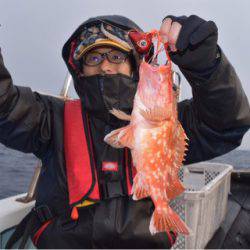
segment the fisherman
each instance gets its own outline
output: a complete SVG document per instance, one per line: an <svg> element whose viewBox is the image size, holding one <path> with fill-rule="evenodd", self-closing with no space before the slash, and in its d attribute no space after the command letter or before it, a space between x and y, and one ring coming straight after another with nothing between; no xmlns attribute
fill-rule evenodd
<svg viewBox="0 0 250 250"><path fill-rule="evenodd" d="M149 222L154 209L152 201L148 198L138 201L131 200L131 186L133 181L134 167L128 149L114 149L103 141L104 136L114 129L124 126L127 122L119 120L108 111L114 107L129 114L132 110L133 100L138 81L138 69L142 59L149 60L152 54L152 48L142 51L131 37L129 31L143 32L134 22L123 16L113 15L90 18L77 29L65 44L62 52L63 58L73 78L76 91L80 100L67 101L33 92L27 87L14 86L11 78L0 57L0 142L8 147L25 152L32 153L40 159L43 165L37 188L35 208L26 216L10 239L7 247L11 247L22 235L21 248L25 245L28 236L37 248L170 248L176 238L175 232L164 232L151 235L149 231ZM236 72L217 43L218 33L214 22L204 20L197 16L193 15L188 17L167 16L163 21L160 28L162 39L170 45L170 56L173 62L177 64L192 88L193 98L178 103L179 119L189 139L189 146L184 164L208 160L231 151L240 145L243 137L250 125L250 111L248 101ZM142 46L148 43L144 40Z"/></svg>

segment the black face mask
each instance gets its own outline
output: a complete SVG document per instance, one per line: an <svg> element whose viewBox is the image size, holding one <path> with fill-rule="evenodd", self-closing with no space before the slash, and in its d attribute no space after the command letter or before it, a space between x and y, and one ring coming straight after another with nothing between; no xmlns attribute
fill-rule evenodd
<svg viewBox="0 0 250 250"><path fill-rule="evenodd" d="M133 105L133 101L137 87L137 81L125 75L121 74L116 74L114 75L97 75L79 78L76 85L75 84L76 91L80 98L82 102L83 109L89 113L97 118L101 119L105 122L111 125L117 125L121 122L108 111L113 109L113 108L121 110L127 113L127 114L131 114Z"/></svg>

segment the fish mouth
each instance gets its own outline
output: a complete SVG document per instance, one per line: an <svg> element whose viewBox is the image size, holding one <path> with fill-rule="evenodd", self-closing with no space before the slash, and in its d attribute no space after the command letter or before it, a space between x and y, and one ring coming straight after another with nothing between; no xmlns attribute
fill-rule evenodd
<svg viewBox="0 0 250 250"><path fill-rule="evenodd" d="M148 63L144 61L141 63L141 67L145 67L150 70L154 72L159 71L159 72L164 73L165 70L167 73L167 71L172 69L170 67L167 63L167 65L161 65L157 63Z"/></svg>

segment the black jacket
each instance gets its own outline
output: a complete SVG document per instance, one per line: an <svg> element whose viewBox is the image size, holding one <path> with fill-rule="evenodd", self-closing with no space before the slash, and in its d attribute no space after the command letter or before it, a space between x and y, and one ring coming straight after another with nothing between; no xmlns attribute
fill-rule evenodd
<svg viewBox="0 0 250 250"><path fill-rule="evenodd" d="M47 204L56 216L68 209L68 199L67 182L65 170L65 163L63 129L63 120L64 102L59 99L34 92L29 88L13 85L11 77L4 64L0 53L0 142L6 146L23 152L32 153L42 160L43 166L37 189L37 195L36 206ZM242 138L250 126L250 111L248 101L233 67L222 52L216 69L209 79L200 78L192 72L182 71L191 85L194 98L180 102L178 106L179 118L189 139L189 146L185 162L187 164L207 160L226 153L234 149L241 144ZM153 237L149 235L147 222L143 221L143 216L150 218L153 204L149 199L135 202L128 197L122 197L103 201L96 205L82 209L78 226L73 231L61 230L62 218L57 220L49 226L39 242L39 247L64 248L91 247L120 248L141 248L170 247L166 237L160 234ZM67 47L64 47L64 58L67 62ZM57 235L60 235L60 240L56 241ZM78 243L74 240L78 237ZM70 232L74 232L72 237Z"/></svg>

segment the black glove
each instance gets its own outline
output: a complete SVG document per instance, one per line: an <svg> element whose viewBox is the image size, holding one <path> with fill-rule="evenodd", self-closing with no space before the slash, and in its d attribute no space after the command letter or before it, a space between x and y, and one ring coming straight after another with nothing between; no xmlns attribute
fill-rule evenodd
<svg viewBox="0 0 250 250"><path fill-rule="evenodd" d="M219 53L218 52L217 40L218 38L218 30L216 24L212 21L206 21L197 16L193 15L189 17L184 16L178 17L172 16L170 15L162 19L171 18L173 22L179 22L182 26L179 36L176 43L177 52L170 52L170 56L173 62L183 69L194 71L201 73L204 72L204 73L209 72L215 67Z"/></svg>

